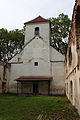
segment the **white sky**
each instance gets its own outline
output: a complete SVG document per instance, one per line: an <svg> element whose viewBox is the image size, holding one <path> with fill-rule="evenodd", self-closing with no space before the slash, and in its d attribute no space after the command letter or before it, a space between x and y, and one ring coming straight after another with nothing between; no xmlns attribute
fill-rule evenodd
<svg viewBox="0 0 80 120"><path fill-rule="evenodd" d="M0 28L5 28L9 30L15 29L19 28L17 29L22 29L25 21L26 23L29 20L33 19L38 16L40 15L45 18L54 17L55 17L62 13L67 14L71 19L73 7L75 2L75 0L0 0Z"/></svg>

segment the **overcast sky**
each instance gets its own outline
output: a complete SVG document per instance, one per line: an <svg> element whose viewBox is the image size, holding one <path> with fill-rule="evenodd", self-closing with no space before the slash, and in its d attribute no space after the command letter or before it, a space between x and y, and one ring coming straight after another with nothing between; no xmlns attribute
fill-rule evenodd
<svg viewBox="0 0 80 120"><path fill-rule="evenodd" d="M76 0L0 0L0 28L5 28L9 30L15 29L19 28L17 29L22 29L25 21L26 23L29 20L33 19L38 16L40 15L45 18L54 17L58 16L61 13L67 14L71 19L72 13L73 8L75 1Z"/></svg>

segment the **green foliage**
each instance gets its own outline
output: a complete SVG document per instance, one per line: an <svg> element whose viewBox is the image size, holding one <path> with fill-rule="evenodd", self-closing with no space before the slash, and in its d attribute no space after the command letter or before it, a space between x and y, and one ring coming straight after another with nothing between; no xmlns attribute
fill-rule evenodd
<svg viewBox="0 0 80 120"><path fill-rule="evenodd" d="M24 34L22 30L18 30L18 29L10 31L9 31L6 29L2 28L1 30L0 28L0 60L7 61L11 59L19 50L21 50L24 44Z"/></svg>
<svg viewBox="0 0 80 120"><path fill-rule="evenodd" d="M67 42L68 38L71 25L71 22L69 18L68 19L68 15L64 15L63 13L61 14L56 18L52 18L54 17L50 18L51 24L51 29L52 27L51 32L52 32L51 35L52 33L51 38L51 46L53 47L60 52L60 53L65 54L67 45Z"/></svg>
<svg viewBox="0 0 80 120"><path fill-rule="evenodd" d="M77 116L78 118L79 116L76 110L67 99L66 97L62 97L56 96L58 97L49 96L45 96L29 97L18 96L8 95L0 95L0 120L15 120L13 119L18 120L37 120L37 119L39 115L43 115L43 117L46 116L47 118L43 120L76 120Z"/></svg>

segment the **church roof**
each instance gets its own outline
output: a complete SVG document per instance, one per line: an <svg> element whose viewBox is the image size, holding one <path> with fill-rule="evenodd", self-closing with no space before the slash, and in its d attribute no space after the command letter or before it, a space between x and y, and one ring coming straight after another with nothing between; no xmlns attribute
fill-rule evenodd
<svg viewBox="0 0 80 120"><path fill-rule="evenodd" d="M38 16L38 17L30 21L23 23L26 24L31 23L44 22L48 22L50 21L40 16Z"/></svg>

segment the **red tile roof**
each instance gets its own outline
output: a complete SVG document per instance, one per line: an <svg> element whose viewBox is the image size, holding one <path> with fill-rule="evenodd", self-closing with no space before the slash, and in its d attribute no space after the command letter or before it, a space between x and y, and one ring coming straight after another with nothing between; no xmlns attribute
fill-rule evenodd
<svg viewBox="0 0 80 120"><path fill-rule="evenodd" d="M30 23L43 22L48 22L50 21L40 16L38 16L38 17L30 21L23 23L26 24Z"/></svg>
<svg viewBox="0 0 80 120"><path fill-rule="evenodd" d="M15 80L18 81L43 81L48 80L46 81L51 80L52 80L52 77L43 77L39 76L35 77L37 76L28 77L22 76L24 77L20 77Z"/></svg>

